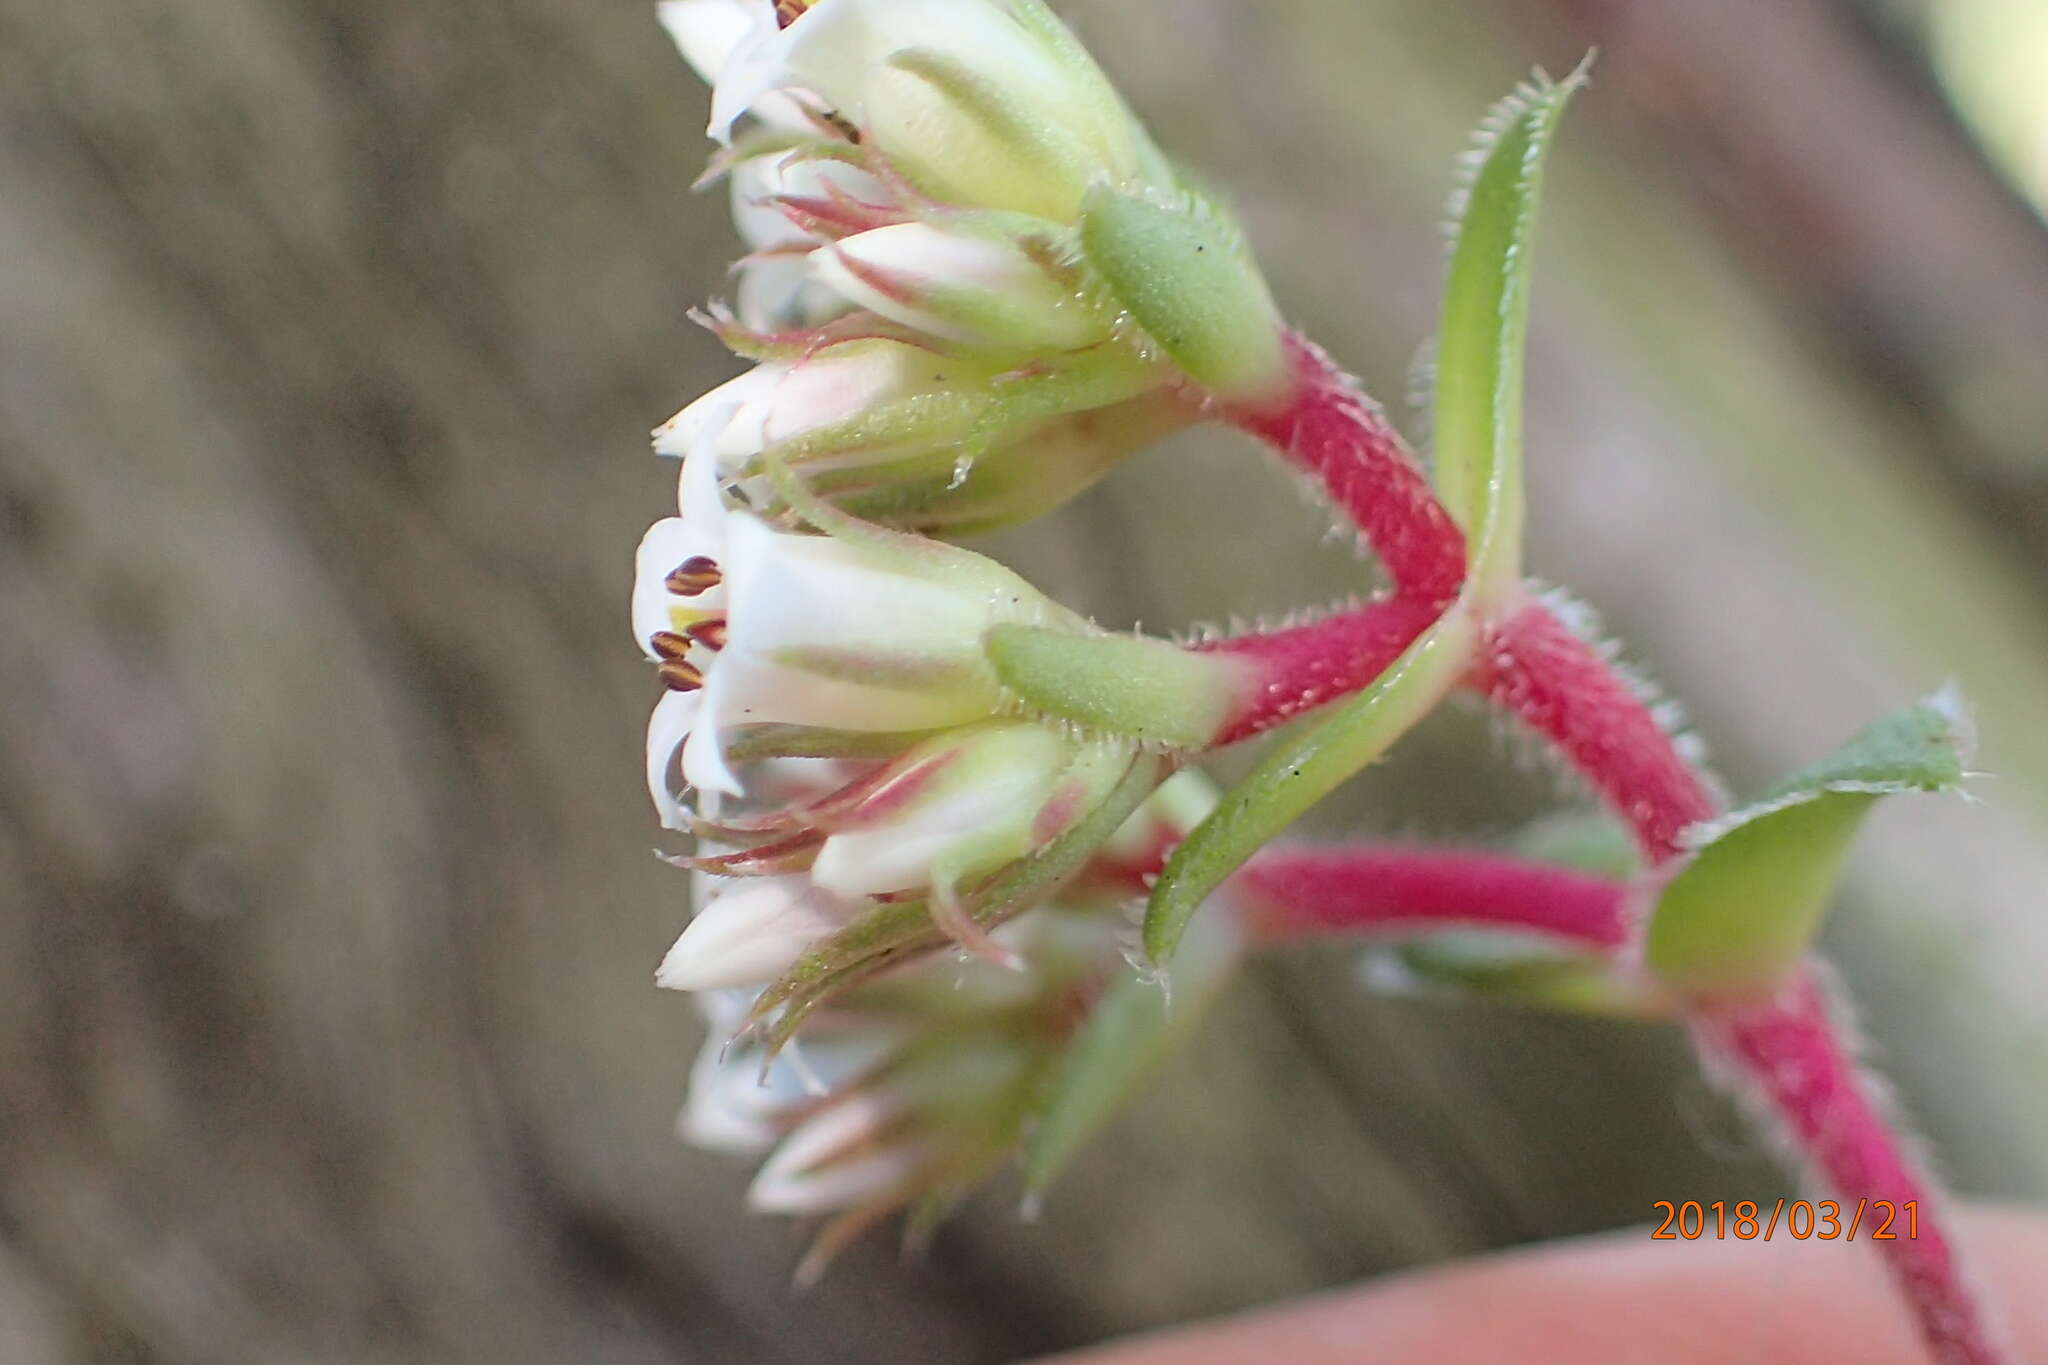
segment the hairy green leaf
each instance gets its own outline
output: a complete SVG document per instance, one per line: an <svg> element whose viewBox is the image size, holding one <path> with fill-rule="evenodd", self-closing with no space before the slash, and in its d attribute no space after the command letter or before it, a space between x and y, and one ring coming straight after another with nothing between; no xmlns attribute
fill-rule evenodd
<svg viewBox="0 0 2048 1365"><path fill-rule="evenodd" d="M1871 807L1885 794L1954 791L1963 779L1968 730L1958 700L1943 695L1875 724L1827 759L1781 782L1748 807L1700 831L1697 852L1661 894L1650 923L1646 958L1653 973L1668 986L1699 995L1768 988L1794 971L1817 933L1833 896L1850 844Z"/></svg>
<svg viewBox="0 0 2048 1365"><path fill-rule="evenodd" d="M1566 104L1586 79L1584 63L1561 83L1539 76L1498 105L1482 125L1469 179L1454 207L1457 229L1445 285L1433 419L1436 479L1442 498L1473 544L1471 579L1483 600L1508 589L1519 581L1523 517L1523 379L1534 233L1544 161Z"/></svg>

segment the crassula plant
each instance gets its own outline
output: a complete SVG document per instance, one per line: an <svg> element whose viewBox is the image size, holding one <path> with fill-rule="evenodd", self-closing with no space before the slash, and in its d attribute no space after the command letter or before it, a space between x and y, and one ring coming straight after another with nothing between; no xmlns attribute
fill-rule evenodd
<svg viewBox="0 0 2048 1365"><path fill-rule="evenodd" d="M1305 936L1379 943L1413 980L1536 1006L1675 1018L1831 1198L1915 1206L1914 1236L1876 1242L1938 1361L2008 1361L1969 1286L1937 1190L1888 1123L1845 1037L1838 994L1809 952L1859 821L1882 795L1953 790L1963 778L1968 728L1952 695L1909 708L1744 804L1728 802L1664 708L1593 634L1587 612L1524 576L1521 392L1532 244L1545 152L1584 73L1519 89L1487 119L1462 175L1439 334L1428 469L1339 367L1283 323L1228 207L1162 153L1075 39L1039 0L668 0L661 20L713 91L711 133L746 244L733 304L706 319L753 367L660 426L655 449L680 461L680 505L640 545L634 630L665 687L648 732L647 781L663 826L689 836L695 916L658 970L661 985L698 994L712 1026L681 1119L691 1141L766 1154L750 1196L763 1211L830 1215L803 1275L867 1226L905 1210L914 1235L988 1174L1015 1160L1033 1198L1166 1053L1196 1031L1204 1003L1249 951ZM1105 631L949 537L1046 514L1161 435L1210 421L1239 427L1318 483L1385 574L1378 596L1276 629L1184 642ZM1553 748L1605 804L1621 850L1590 855L1276 843L1293 821L1459 691L1476 693ZM1207 753L1265 738L1251 775L1218 796L1196 771Z"/></svg>

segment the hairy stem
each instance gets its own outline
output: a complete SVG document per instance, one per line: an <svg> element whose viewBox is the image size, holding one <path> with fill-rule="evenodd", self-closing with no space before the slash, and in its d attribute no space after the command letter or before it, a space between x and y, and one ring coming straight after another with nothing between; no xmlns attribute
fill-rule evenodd
<svg viewBox="0 0 2048 1365"><path fill-rule="evenodd" d="M1284 407L1230 413L1232 423L1270 443L1292 464L1316 478L1339 508L1363 533L1401 595L1443 607L1462 590L1466 566L1465 537L1434 492L1419 463L1375 404L1314 343L1290 334L1286 347L1298 384Z"/></svg>
<svg viewBox="0 0 2048 1365"><path fill-rule="evenodd" d="M1218 748L1252 738L1313 709L1364 689L1387 670L1441 614L1441 604L1399 595L1333 614L1323 620L1284 629L1204 642L1195 650L1245 660L1257 666L1258 685L1213 741Z"/></svg>
<svg viewBox="0 0 2048 1365"><path fill-rule="evenodd" d="M1871 1101L1869 1085L1829 1016L1819 987L1804 977L1778 1000L1696 1000L1687 1011L1698 1044L1711 1061L1734 1073L1765 1103L1846 1208L1881 1201L1916 1203L1916 1234L1878 1243L1940 1365L1999 1365L2010 1358L1997 1348L1960 1268L1930 1180L1918 1171ZM1481 658L1467 683L1549 741L1627 824L1652 868L1679 856L1686 829L1717 814L1718 800L1629 681L1546 604L1522 600L1488 623ZM1275 412L1230 414L1234 423L1276 445L1292 463L1315 476L1366 537L1395 583L1396 597L1440 609L1463 590L1466 552L1462 534L1383 415L1312 344L1294 337L1289 350L1300 382L1288 408ZM1362 878L1347 890L1332 878L1317 912L1303 910L1310 901L1290 895L1291 928L1301 933L1396 922L1404 893L1424 907L1429 878L1410 867L1414 885L1377 900ZM1361 670L1378 656L1333 637L1324 642L1342 651L1331 672ZM1277 880L1286 864L1275 863L1268 875ZM1523 900L1521 914L1544 914Z"/></svg>
<svg viewBox="0 0 2048 1365"><path fill-rule="evenodd" d="M1872 1240L1913 1312L1931 1353L1943 1365L1997 1365L2009 1357L1994 1343L1945 1225L1940 1190L1908 1157L1874 1101L1870 1084L1842 1040L1844 1031L1831 1018L1825 991L1810 975L1768 1002L1700 1008L1693 1016L1694 1035L1708 1058L1738 1069L1842 1203L1840 1222L1845 1231L1860 1222L1861 1235Z"/></svg>
<svg viewBox="0 0 2048 1365"><path fill-rule="evenodd" d="M1678 852L1685 829L1718 813L1715 797L1635 690L1594 647L1582 639L1546 605L1527 602L1491 629L1485 659L1475 682L1494 702L1551 742L1627 823L1651 863L1661 863Z"/></svg>
<svg viewBox="0 0 2048 1365"><path fill-rule="evenodd" d="M1432 930L1489 928L1522 930L1552 936L1576 946L1602 950L1619 948L1627 935L1623 883L1554 865L1483 852L1382 847L1274 848L1263 852L1230 882L1256 939L1267 943L1334 934L1396 934Z"/></svg>

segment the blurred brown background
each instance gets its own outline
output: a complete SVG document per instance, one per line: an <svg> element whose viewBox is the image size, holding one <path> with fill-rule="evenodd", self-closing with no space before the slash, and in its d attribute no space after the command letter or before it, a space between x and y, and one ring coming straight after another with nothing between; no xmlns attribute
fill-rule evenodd
<svg viewBox="0 0 2048 1365"><path fill-rule="evenodd" d="M732 242L719 198L693 196L705 99L637 0L0 1L0 1362L996 1362L1506 1243L1645 1219L1655 1199L1771 1196L1783 1183L1669 1031L1366 996L1339 952L1262 964L1143 1105L1084 1158L1033 1226L995 1189L911 1265L877 1239L804 1296L785 1287L800 1232L741 1212L742 1168L677 1147L669 1129L698 1025L650 976L686 912L639 785L640 725L655 690L623 623L631 547L673 491L645 431L735 365L683 313L718 288ZM1900 803L1867 841L1832 940L1906 1102L1966 1190L2048 1197L2048 723L2048 232L2026 194L2048 189L2048 35L2032 0L1290 0L1071 0L1064 7L1168 144L1237 189L1286 309L1395 403L1435 307L1439 212L1466 129L1525 69L1603 50L1553 178L1539 282L1531 419L1538 570L1588 596L1692 709L1737 788L1752 787L1953 675L1978 699L1986 744L1983 804ZM1068 513L995 548L1105 621L1163 628L1327 598L1359 579L1290 482L1238 440L1214 434L1151 453ZM1470 712L1445 716L1316 820L1317 830L1493 838L1558 792Z"/></svg>

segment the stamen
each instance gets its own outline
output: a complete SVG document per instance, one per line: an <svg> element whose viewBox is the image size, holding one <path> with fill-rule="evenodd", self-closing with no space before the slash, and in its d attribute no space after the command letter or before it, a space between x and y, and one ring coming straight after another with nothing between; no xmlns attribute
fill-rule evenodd
<svg viewBox="0 0 2048 1365"><path fill-rule="evenodd" d="M691 642L690 638L672 631L660 631L650 636L649 643L656 654L664 661L672 661L686 657Z"/></svg>
<svg viewBox="0 0 2048 1365"><path fill-rule="evenodd" d="M727 642L728 634L727 621L723 618L712 618L692 624L686 632L688 639L713 650L722 650Z"/></svg>
<svg viewBox="0 0 2048 1365"><path fill-rule="evenodd" d="M810 6L813 0L776 0L775 10L778 27L785 29L803 15Z"/></svg>
<svg viewBox="0 0 2048 1365"><path fill-rule="evenodd" d="M722 580L722 573L716 561L708 556L696 555L686 560L666 577L665 585L672 594L685 597L696 596L719 585Z"/></svg>
<svg viewBox="0 0 2048 1365"><path fill-rule="evenodd" d="M662 682L670 691L689 692L697 690L703 685L703 671L683 659L670 659L660 665L658 672Z"/></svg>

